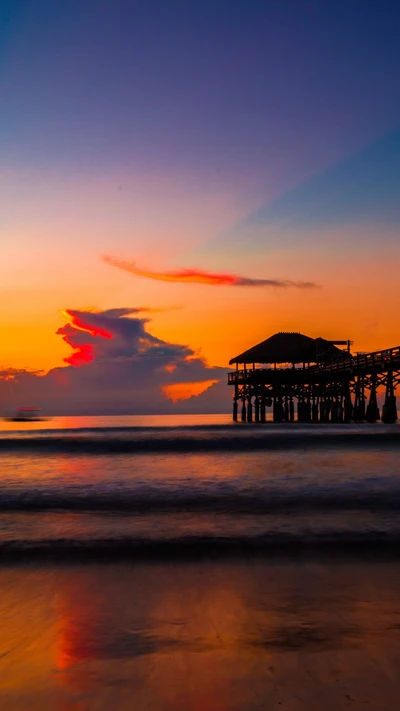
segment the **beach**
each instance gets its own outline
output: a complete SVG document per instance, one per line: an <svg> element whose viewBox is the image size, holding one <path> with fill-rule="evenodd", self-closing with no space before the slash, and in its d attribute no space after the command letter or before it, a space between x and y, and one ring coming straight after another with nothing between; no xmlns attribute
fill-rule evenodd
<svg viewBox="0 0 400 711"><path fill-rule="evenodd" d="M0 573L2 631L0 653L0 706L8 711L55 709L62 711L153 709L168 711L173 709L254 711L258 709L331 710L350 708L394 711L400 692L398 669L400 661L400 580L399 561L306 559L269 559L252 558L231 560L161 561L74 565L33 565L4 566Z"/></svg>

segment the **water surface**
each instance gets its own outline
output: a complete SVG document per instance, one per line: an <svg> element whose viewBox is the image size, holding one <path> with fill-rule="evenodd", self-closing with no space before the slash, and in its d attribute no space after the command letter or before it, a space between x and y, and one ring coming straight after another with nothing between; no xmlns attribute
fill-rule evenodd
<svg viewBox="0 0 400 711"><path fill-rule="evenodd" d="M234 425L224 416L193 416L186 418L67 418L23 426L10 422L0 433L0 556L12 551L65 550L135 550L159 544L189 547L194 544L215 549L231 544L262 547L306 543L350 545L377 542L396 543L400 538L400 495L399 462L400 428L374 425Z"/></svg>

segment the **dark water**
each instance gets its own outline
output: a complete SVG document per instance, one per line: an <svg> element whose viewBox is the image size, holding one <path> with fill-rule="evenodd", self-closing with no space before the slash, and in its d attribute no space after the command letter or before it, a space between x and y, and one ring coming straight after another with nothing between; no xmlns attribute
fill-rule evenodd
<svg viewBox="0 0 400 711"><path fill-rule="evenodd" d="M24 552L112 552L172 552L246 550L305 546L396 546L400 539L400 480L399 473L400 427L379 425L305 426L297 425L232 425L226 416L195 418L86 418L38 423L26 426L6 424L0 435L0 552L3 556Z"/></svg>

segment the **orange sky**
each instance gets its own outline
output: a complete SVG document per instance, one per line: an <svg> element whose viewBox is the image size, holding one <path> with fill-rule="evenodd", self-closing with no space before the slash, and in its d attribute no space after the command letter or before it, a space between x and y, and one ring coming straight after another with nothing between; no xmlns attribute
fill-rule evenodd
<svg viewBox="0 0 400 711"><path fill-rule="evenodd" d="M30 282L23 289L12 287L9 271L4 263L0 267L4 276L2 290L3 309L0 324L0 362L2 366L23 367L46 370L61 364L71 351L55 331L65 323L61 311L66 308L108 308L116 305L166 307L164 312L149 314L148 330L154 335L168 341L186 344L196 350L200 349L210 364L226 366L231 357L279 330L300 331L312 336L353 339L357 350L370 350L398 345L400 335L397 315L399 298L397 250L370 249L365 255L334 253L329 254L321 247L319 251L304 251L276 254L245 263L246 270L258 278L268 274L293 278L300 277L321 282L321 288L309 290L222 287L199 284L164 283L138 278L101 263L96 253L87 256L75 266L72 254L66 253L61 270L57 256L38 266L44 275L42 285ZM20 271L27 274L29 258L21 258Z"/></svg>

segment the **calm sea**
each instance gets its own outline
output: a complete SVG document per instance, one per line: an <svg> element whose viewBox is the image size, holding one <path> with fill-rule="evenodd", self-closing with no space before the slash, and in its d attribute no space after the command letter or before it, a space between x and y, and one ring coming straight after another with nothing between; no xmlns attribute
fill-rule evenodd
<svg viewBox="0 0 400 711"><path fill-rule="evenodd" d="M85 554L127 552L183 552L280 548L287 546L353 546L400 542L400 479L399 474L400 426L372 425L276 425L270 422L263 425L233 424L227 415L214 416L68 417L28 424L0 422L0 551L2 555L24 553Z"/></svg>

